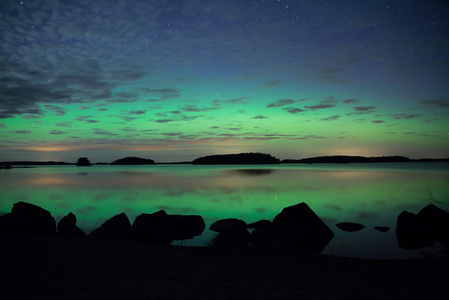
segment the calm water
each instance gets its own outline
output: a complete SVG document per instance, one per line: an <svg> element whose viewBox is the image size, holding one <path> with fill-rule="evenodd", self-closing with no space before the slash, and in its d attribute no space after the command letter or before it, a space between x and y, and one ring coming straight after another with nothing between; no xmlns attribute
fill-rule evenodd
<svg viewBox="0 0 449 300"><path fill-rule="evenodd" d="M264 219L272 220L284 207L305 201L325 223L335 232L335 236L323 253L327 254L377 258L410 258L437 252L440 246L413 251L400 249L397 245L395 231L397 215L404 210L416 213L429 202L425 192L431 190L438 199L449 193L448 165L443 163L384 163L378 164L273 165L229 166L163 165L141 166L97 166L87 167L65 166L46 166L31 168L17 168L9 170L0 170L0 215L9 212L16 201L25 201L38 205L50 211L57 221L72 211L78 218L78 226L87 233L100 226L106 219L125 211L132 222L140 213L152 213L163 209L169 214L199 214L206 220L206 230L201 237L182 242L183 245L205 245L214 235L208 228L211 223L222 218L240 218L248 223ZM354 233L345 233L334 225L343 221L361 223L367 227ZM390 226L390 231L386 233L377 232L373 226Z"/></svg>

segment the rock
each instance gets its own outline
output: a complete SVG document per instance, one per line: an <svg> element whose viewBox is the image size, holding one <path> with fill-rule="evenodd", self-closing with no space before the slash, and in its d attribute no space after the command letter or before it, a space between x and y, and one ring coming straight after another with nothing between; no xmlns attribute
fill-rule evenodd
<svg viewBox="0 0 449 300"><path fill-rule="evenodd" d="M202 217L198 215L168 215L169 222L171 227L173 240L179 240L192 239L193 237L198 236L202 234L205 228L205 223Z"/></svg>
<svg viewBox="0 0 449 300"><path fill-rule="evenodd" d="M233 230L237 228L242 228L246 229L247 225L245 224L247 223L242 220L237 219L233 218L230 218L226 219L222 219L215 222L211 225L209 229L213 231L218 233L230 230Z"/></svg>
<svg viewBox="0 0 449 300"><path fill-rule="evenodd" d="M366 227L365 226L358 223L344 222L342 222L335 225L342 230L348 232L356 232L361 230Z"/></svg>
<svg viewBox="0 0 449 300"><path fill-rule="evenodd" d="M438 207L432 204L430 204L423 208L418 214L418 216L428 232L429 236L436 241L438 241L444 245L449 246L449 213Z"/></svg>
<svg viewBox="0 0 449 300"><path fill-rule="evenodd" d="M152 214L142 214L136 218L131 228L131 234L134 239L145 240L158 243L169 244L174 240L180 240L193 238L194 236L201 235L205 227L205 222L201 216L197 216L167 215L165 211L163 210Z"/></svg>
<svg viewBox="0 0 449 300"><path fill-rule="evenodd" d="M252 231L251 234L251 244L258 246L262 246L266 247L271 246L275 233L273 226L269 227L264 227L258 228Z"/></svg>
<svg viewBox="0 0 449 300"><path fill-rule="evenodd" d="M66 234L76 236L85 236L85 233L79 228L76 225L77 220L75 215L71 212L66 216L64 217L58 222L57 229L58 233L62 234Z"/></svg>
<svg viewBox="0 0 449 300"><path fill-rule="evenodd" d="M245 222L241 220L237 219L230 218L226 219L219 220L214 223L210 226L210 230L217 232L219 233L213 241L213 245L216 247L242 247L246 246L250 243L251 239L251 235L246 228L247 226Z"/></svg>
<svg viewBox="0 0 449 300"><path fill-rule="evenodd" d="M89 236L102 236L113 235L118 236L125 235L129 233L131 229L131 224L126 214L125 213L121 213L105 221L101 226L90 233Z"/></svg>
<svg viewBox="0 0 449 300"><path fill-rule="evenodd" d="M284 208L273 220L273 224L275 232L275 236L273 240L273 244L278 247L295 246L300 248L305 251L313 253L320 253L327 245L335 234L332 231L309 207L306 203L303 202L296 205Z"/></svg>
<svg viewBox="0 0 449 300"><path fill-rule="evenodd" d="M378 226L374 227L374 228L379 231L384 233L389 231L390 228L385 226Z"/></svg>
<svg viewBox="0 0 449 300"><path fill-rule="evenodd" d="M80 157L82 158L79 158L76 164L76 166L92 166L92 165L88 159L89 158L84 157Z"/></svg>
<svg viewBox="0 0 449 300"><path fill-rule="evenodd" d="M428 231L421 219L418 215L404 211L397 217L397 225L396 230L397 240L400 247L404 249L419 249L419 248L432 246L434 243L434 239L430 236Z"/></svg>
<svg viewBox="0 0 449 300"><path fill-rule="evenodd" d="M247 228L250 229L257 229L268 228L272 228L273 226L272 222L268 220L261 220L247 225Z"/></svg>
<svg viewBox="0 0 449 300"><path fill-rule="evenodd" d="M52 234L56 234L56 224L55 220L48 211L38 206L24 202L18 202L13 205L11 212L0 218L0 233L20 234L29 235Z"/></svg>

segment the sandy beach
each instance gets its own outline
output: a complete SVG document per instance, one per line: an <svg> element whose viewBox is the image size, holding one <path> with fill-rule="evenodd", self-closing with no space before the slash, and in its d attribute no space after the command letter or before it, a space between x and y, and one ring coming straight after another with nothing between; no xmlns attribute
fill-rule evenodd
<svg viewBox="0 0 449 300"><path fill-rule="evenodd" d="M22 236L1 236L1 257L0 277L2 299L194 299L444 299L447 292L449 258L432 258L412 260L374 260L305 254L295 249L270 250L251 247L229 250L223 250L205 247L187 247L156 245L145 242L129 241L107 238L78 238L57 235L40 237Z"/></svg>

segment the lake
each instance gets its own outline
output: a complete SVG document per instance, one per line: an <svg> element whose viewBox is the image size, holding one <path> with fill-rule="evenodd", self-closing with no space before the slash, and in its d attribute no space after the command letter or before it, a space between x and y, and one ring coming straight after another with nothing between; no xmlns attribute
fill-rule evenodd
<svg viewBox="0 0 449 300"><path fill-rule="evenodd" d="M438 242L434 247L415 250L402 250L397 245L395 230L397 216L404 210L415 213L430 202L425 192L432 191L435 197L440 199L449 194L448 163L433 163L325 164L237 165L174 165L123 166L101 165L89 167L63 166L39 166L31 168L15 168L8 170L0 170L0 215L10 212L14 202L23 201L35 204L49 210L57 221L72 211L78 218L77 225L87 233L98 227L107 219L122 212L127 214L131 222L142 213L152 213L163 209L169 214L191 214L202 215L207 225L202 236L193 239L175 243L179 245L205 245L215 234L207 228L215 221L224 218L239 218L249 223L264 219L272 220L284 207L304 202L334 231L335 236L322 254L374 258L408 258L434 254L440 250ZM358 232L344 232L335 226L338 222L356 222L367 227ZM387 226L391 229L384 234L376 230L373 226Z"/></svg>

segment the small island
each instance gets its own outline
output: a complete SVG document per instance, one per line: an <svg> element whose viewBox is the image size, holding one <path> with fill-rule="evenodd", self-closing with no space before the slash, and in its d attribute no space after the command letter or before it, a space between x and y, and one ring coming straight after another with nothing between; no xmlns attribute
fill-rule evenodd
<svg viewBox="0 0 449 300"><path fill-rule="evenodd" d="M92 165L87 157L82 157L80 158L79 158L76 164L76 166L92 166Z"/></svg>
<svg viewBox="0 0 449 300"><path fill-rule="evenodd" d="M136 157L126 157L114 161L110 164L113 165L151 165L155 164L155 161L151 159L148 159Z"/></svg>
<svg viewBox="0 0 449 300"><path fill-rule="evenodd" d="M280 164L280 160L278 158L274 157L269 154L257 153L240 153L238 154L234 154L214 155L206 156L198 158L192 161L192 164Z"/></svg>

